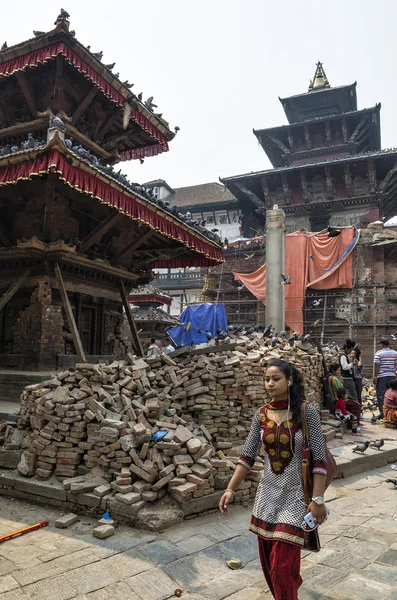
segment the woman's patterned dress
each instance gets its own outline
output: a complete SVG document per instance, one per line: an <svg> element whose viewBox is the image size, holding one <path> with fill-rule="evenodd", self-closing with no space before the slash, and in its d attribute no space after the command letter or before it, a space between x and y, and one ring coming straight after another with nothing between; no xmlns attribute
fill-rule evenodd
<svg viewBox="0 0 397 600"><path fill-rule="evenodd" d="M254 416L250 432L246 440L241 457L238 462L247 468L251 468L255 461L262 441L265 449L264 466L264 473L257 490L250 526L250 530L267 540L280 540L303 547L305 535L302 525L306 512L302 476L303 435L302 428L291 421L284 421L279 426L267 416L265 405ZM306 410L313 464L313 473L326 474L326 460L325 445L318 411L314 405L308 405Z"/></svg>

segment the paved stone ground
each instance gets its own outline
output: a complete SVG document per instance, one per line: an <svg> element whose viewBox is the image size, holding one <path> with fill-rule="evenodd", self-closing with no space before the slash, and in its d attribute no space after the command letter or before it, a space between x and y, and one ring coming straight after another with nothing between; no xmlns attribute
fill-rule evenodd
<svg viewBox="0 0 397 600"><path fill-rule="evenodd" d="M4 534L45 519L50 520L50 526L0 545L0 600L164 600L175 597L173 592L180 587L183 591L182 600L270 600L257 557L256 537L247 530L251 510L232 506L228 518L215 513L189 521L156 535L120 526L113 537L103 540L92 538L93 519L83 517L68 530L55 529L53 524L60 512L1 497L0 533ZM337 481L328 492L328 505L332 512L327 523L320 528L323 548L319 554L305 554L302 564L303 585L300 592L300 600L397 600L397 492L384 479L397 475L389 466L343 480ZM245 561L245 569L230 571L224 562L232 556Z"/></svg>

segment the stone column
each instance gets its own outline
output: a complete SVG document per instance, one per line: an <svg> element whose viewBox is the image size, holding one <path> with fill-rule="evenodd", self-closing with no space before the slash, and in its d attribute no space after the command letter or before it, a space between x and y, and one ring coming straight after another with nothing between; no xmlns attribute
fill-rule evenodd
<svg viewBox="0 0 397 600"><path fill-rule="evenodd" d="M285 274L284 268L285 260L285 213L275 205L274 208L266 212L266 325L272 324L277 333L285 329L285 286L281 284L282 280L281 273Z"/></svg>

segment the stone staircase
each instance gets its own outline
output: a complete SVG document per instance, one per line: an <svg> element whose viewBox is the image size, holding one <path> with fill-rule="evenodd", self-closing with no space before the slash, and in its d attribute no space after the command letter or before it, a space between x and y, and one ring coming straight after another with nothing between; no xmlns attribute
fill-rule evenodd
<svg viewBox="0 0 397 600"><path fill-rule="evenodd" d="M323 434L326 443L336 438L343 439L343 435L347 430L346 425L335 419L331 416L329 410L322 410L320 415Z"/></svg>

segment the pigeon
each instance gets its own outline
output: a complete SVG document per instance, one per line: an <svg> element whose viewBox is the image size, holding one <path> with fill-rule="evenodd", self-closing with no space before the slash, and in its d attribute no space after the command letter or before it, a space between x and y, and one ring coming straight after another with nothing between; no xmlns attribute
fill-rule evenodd
<svg viewBox="0 0 397 600"><path fill-rule="evenodd" d="M37 143L33 137L32 133L28 133L28 139L26 143L25 148L30 148L28 149L35 148L37 145Z"/></svg>
<svg viewBox="0 0 397 600"><path fill-rule="evenodd" d="M397 334L391 333L390 335L393 340L396 341L397 339Z"/></svg>
<svg viewBox="0 0 397 600"><path fill-rule="evenodd" d="M71 37L75 37L76 33L75 30L71 30L70 32L69 30L69 33Z"/></svg>
<svg viewBox="0 0 397 600"><path fill-rule="evenodd" d="M311 333L307 334L303 337L303 341L305 342L309 342L312 338L311 334L309 334Z"/></svg>
<svg viewBox="0 0 397 600"><path fill-rule="evenodd" d="M322 319L317 319L313 324L314 326L318 326L320 323L321 325Z"/></svg>
<svg viewBox="0 0 397 600"><path fill-rule="evenodd" d="M372 424L376 424L377 422L377 418L375 414L376 413L372 413L373 416L372 416L370 421Z"/></svg>
<svg viewBox="0 0 397 600"><path fill-rule="evenodd" d="M177 134L178 131L180 131L180 127L178 126L176 126L175 125L174 130Z"/></svg>
<svg viewBox="0 0 397 600"><path fill-rule="evenodd" d="M11 152L14 153L18 152L19 151L19 147L18 145L15 145L11 146Z"/></svg>
<svg viewBox="0 0 397 600"><path fill-rule="evenodd" d="M209 340L213 339L213 337L211 333L207 330L205 334L208 341L211 341Z"/></svg>
<svg viewBox="0 0 397 600"><path fill-rule="evenodd" d="M55 116L56 117L52 117L51 121L51 125L58 128L63 128L65 127L64 123L59 117Z"/></svg>
<svg viewBox="0 0 397 600"><path fill-rule="evenodd" d="M363 442L365 443L359 444L352 449L353 451L354 452L365 453L365 452L369 446L370 442L368 441Z"/></svg>
<svg viewBox="0 0 397 600"><path fill-rule="evenodd" d="M145 104L149 110L153 110L153 108L157 108L158 107L157 105L153 103L153 97L154 96L150 97L146 100Z"/></svg>
<svg viewBox="0 0 397 600"><path fill-rule="evenodd" d="M129 82L128 80L127 80L123 82L123 85L130 89L134 86L134 84Z"/></svg>
<svg viewBox="0 0 397 600"><path fill-rule="evenodd" d="M62 8L61 9L59 16L58 14L58 19L68 19L70 16L70 14Z"/></svg>
<svg viewBox="0 0 397 600"><path fill-rule="evenodd" d="M328 237L336 237L340 235L341 233L341 231L330 226L327 227Z"/></svg>
<svg viewBox="0 0 397 600"><path fill-rule="evenodd" d="M371 445L375 448L379 450L384 444L384 439L379 439L381 440L377 440Z"/></svg>
<svg viewBox="0 0 397 600"><path fill-rule="evenodd" d="M143 95L142 91L141 93L138 94L137 97L139 101L142 101Z"/></svg>
<svg viewBox="0 0 397 600"><path fill-rule="evenodd" d="M227 329L229 332L233 332L234 330L234 326L232 325L228 325Z"/></svg>
<svg viewBox="0 0 397 600"><path fill-rule="evenodd" d="M8 48L7 42L4 42L2 46L1 45L1 50L4 50Z"/></svg>
<svg viewBox="0 0 397 600"><path fill-rule="evenodd" d="M387 479L386 482L393 484L396 489L397 487L397 479Z"/></svg>
<svg viewBox="0 0 397 600"><path fill-rule="evenodd" d="M321 302L322 304L322 299L317 299L319 300L314 300L312 303L314 307L316 307L320 306Z"/></svg>
<svg viewBox="0 0 397 600"><path fill-rule="evenodd" d="M274 336L271 341L272 347L275 347L279 341L279 337L278 336Z"/></svg>
<svg viewBox="0 0 397 600"><path fill-rule="evenodd" d="M198 328L197 329L197 333L202 334L203 333L202 329Z"/></svg>
<svg viewBox="0 0 397 600"><path fill-rule="evenodd" d="M287 332L284 330L282 330L279 335L280 338L286 339L287 336Z"/></svg>
<svg viewBox="0 0 397 600"><path fill-rule="evenodd" d="M112 70L114 67L116 63L114 62L115 63L107 64L104 66L106 67L110 70Z"/></svg>
<svg viewBox="0 0 397 600"><path fill-rule="evenodd" d="M283 274L281 274L282 282L281 281L282 285L284 285L291 284L290 275L288 277Z"/></svg>
<svg viewBox="0 0 397 600"><path fill-rule="evenodd" d="M253 326L251 327L247 330L247 334L250 335L254 333L255 331L255 327Z"/></svg>
<svg viewBox="0 0 397 600"><path fill-rule="evenodd" d="M120 75L118 71L117 73L114 74L115 78L117 78L118 79Z"/></svg>
<svg viewBox="0 0 397 600"><path fill-rule="evenodd" d="M40 37L38 36L44 35L45 32L41 31L39 31L33 30L33 33L35 37Z"/></svg>
<svg viewBox="0 0 397 600"><path fill-rule="evenodd" d="M68 149L72 149L73 142L72 139L68 138L67 137L64 141L65 145Z"/></svg>
<svg viewBox="0 0 397 600"><path fill-rule="evenodd" d="M268 336L271 332L272 333L273 326L272 325L268 325L264 331L264 336Z"/></svg>
<svg viewBox="0 0 397 600"><path fill-rule="evenodd" d="M103 51L98 52L100 53L92 53L92 55L96 58L101 61L101 60L103 56Z"/></svg>
<svg viewBox="0 0 397 600"><path fill-rule="evenodd" d="M314 256L310 254L309 253L308 258L309 258L314 261Z"/></svg>

